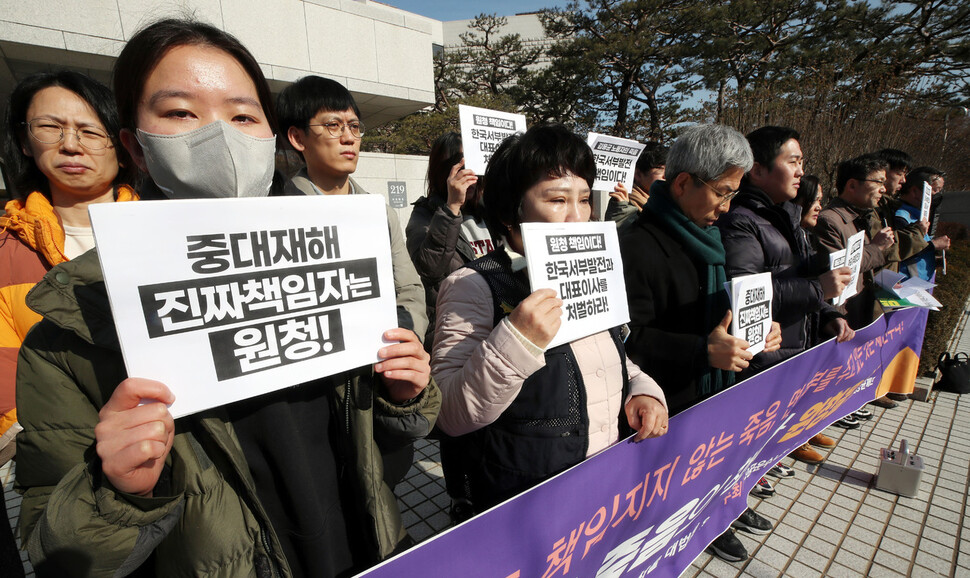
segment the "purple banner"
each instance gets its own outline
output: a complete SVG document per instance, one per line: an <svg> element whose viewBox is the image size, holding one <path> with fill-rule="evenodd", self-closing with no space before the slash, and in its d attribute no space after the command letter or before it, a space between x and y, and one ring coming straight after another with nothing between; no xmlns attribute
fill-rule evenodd
<svg viewBox="0 0 970 578"><path fill-rule="evenodd" d="M927 317L926 309L905 309L884 316L858 333L852 341L840 344L830 340L733 387L672 418L668 435L638 443L624 441L517 497L410 550L365 574L372 577L449 576L500 578L678 576L747 506L748 491L771 466L830 424L896 386L913 383Z"/></svg>

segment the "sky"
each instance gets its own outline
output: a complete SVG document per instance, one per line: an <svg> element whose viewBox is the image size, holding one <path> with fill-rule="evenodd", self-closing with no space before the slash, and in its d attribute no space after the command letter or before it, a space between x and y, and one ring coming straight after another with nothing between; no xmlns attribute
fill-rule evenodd
<svg viewBox="0 0 970 578"><path fill-rule="evenodd" d="M506 16L527 12L537 11L544 8L556 6L564 6L567 2L563 0L491 0L485 3L478 0L378 0L384 3L406 11L443 21L471 19L482 13Z"/></svg>

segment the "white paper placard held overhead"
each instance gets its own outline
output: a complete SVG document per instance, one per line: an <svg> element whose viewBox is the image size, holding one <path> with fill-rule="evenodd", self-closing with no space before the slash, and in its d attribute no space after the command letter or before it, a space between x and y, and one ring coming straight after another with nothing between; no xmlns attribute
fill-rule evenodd
<svg viewBox="0 0 970 578"><path fill-rule="evenodd" d="M384 198L378 195L249 198L92 204L89 210L117 332L129 375L165 382L177 398L169 410L175 418L376 362L384 331L398 326Z"/></svg>
<svg viewBox="0 0 970 578"><path fill-rule="evenodd" d="M865 243L865 231L859 231L848 238L846 248L829 254L831 270L846 266L850 268L852 276L848 284L840 295L833 299L833 305L840 306L857 293L858 278L860 274L862 257Z"/></svg>
<svg viewBox="0 0 970 578"><path fill-rule="evenodd" d="M465 162L465 168L472 170L478 175L484 175L488 160L504 139L513 134L526 131L526 119L524 115L480 108L463 105L459 105L459 114L463 151Z"/></svg>
<svg viewBox="0 0 970 578"><path fill-rule="evenodd" d="M932 186L927 182L923 182L923 193L920 211L920 220L929 220L932 198Z"/></svg>
<svg viewBox="0 0 970 578"><path fill-rule="evenodd" d="M588 136L587 142L594 154L596 165L596 178L593 186L593 190L612 192L617 182L622 182L626 187L628 191L632 191L636 162L645 146L634 140L625 139L591 132Z"/></svg>
<svg viewBox="0 0 970 578"><path fill-rule="evenodd" d="M733 278L730 282L726 283L731 303L732 312L731 331L733 336L747 341L749 345L748 352L755 354L762 352L765 348L766 338L771 329L772 315L771 305L773 293L770 273L761 273Z"/></svg>
<svg viewBox="0 0 970 578"><path fill-rule="evenodd" d="M553 347L624 324L630 320L622 266L615 223L610 222L590 222L586 223L522 223L521 228L532 292L545 287L553 289L564 302L563 307L562 325L548 347Z"/></svg>

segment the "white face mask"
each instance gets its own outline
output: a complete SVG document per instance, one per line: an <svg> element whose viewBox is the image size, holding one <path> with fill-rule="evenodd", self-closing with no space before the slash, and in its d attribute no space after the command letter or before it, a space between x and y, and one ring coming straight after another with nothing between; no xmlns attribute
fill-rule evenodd
<svg viewBox="0 0 970 578"><path fill-rule="evenodd" d="M192 131L175 135L158 135L137 130L137 139L143 150L149 174L156 185L171 199L267 196L272 182L275 165L276 139L249 136L223 121L217 121Z"/></svg>

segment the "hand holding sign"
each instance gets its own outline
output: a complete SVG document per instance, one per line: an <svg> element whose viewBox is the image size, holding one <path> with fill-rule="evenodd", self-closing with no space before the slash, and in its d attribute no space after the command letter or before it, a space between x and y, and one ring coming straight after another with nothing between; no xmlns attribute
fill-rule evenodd
<svg viewBox="0 0 970 578"><path fill-rule="evenodd" d="M540 289L535 291L523 300L512 312L509 316L509 321L524 337L537 346L544 349L552 340L559 330L561 323L563 302L552 289Z"/></svg>
<svg viewBox="0 0 970 578"><path fill-rule="evenodd" d="M395 328L384 333L384 339L398 342L382 348L377 353L382 360L373 367L380 374L393 402L402 403L417 397L428 386L430 379L430 357L413 331L402 328Z"/></svg>
<svg viewBox="0 0 970 578"><path fill-rule="evenodd" d="M893 230L889 227L885 227L876 234L872 239L871 243L879 247L883 250L887 249L895 242Z"/></svg>
<svg viewBox="0 0 970 578"><path fill-rule="evenodd" d="M630 202L630 196L625 185L621 182L617 182L612 193L611 192L609 196L615 199L619 202Z"/></svg>
<svg viewBox="0 0 970 578"><path fill-rule="evenodd" d="M117 387L99 413L99 422L95 428L96 450L102 464L102 471L112 485L121 492L149 497L157 482L174 439L174 420L166 405L174 402L175 397L165 385L156 381L139 378L127 378ZM145 399L150 402L140 405Z"/></svg>
<svg viewBox="0 0 970 578"><path fill-rule="evenodd" d="M782 341L781 328L779 322L772 321L770 330L766 338L764 352L771 352L779 349Z"/></svg>
<svg viewBox="0 0 970 578"><path fill-rule="evenodd" d="M754 355L747 351L749 343L730 334L730 328L732 317L732 311L728 310L721 322L708 337L707 344L709 365L719 369L738 372L748 367L749 361Z"/></svg>
<svg viewBox="0 0 970 578"><path fill-rule="evenodd" d="M852 278L852 272L849 267L843 266L826 272L819 277L824 299L829 300L840 296Z"/></svg>
<svg viewBox="0 0 970 578"><path fill-rule="evenodd" d="M478 178L473 171L464 167L464 158L453 166L447 180L448 197L447 202L449 208L453 214L458 215L466 199L468 190L477 183Z"/></svg>

